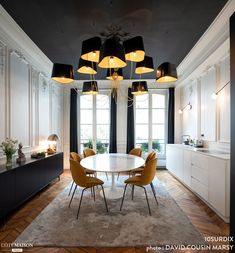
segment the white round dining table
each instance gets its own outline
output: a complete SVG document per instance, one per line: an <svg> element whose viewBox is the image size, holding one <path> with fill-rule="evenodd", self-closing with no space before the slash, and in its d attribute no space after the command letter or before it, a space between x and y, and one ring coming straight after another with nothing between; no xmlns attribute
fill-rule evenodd
<svg viewBox="0 0 235 253"><path fill-rule="evenodd" d="M123 188L119 187L116 186L115 177L116 174L120 172L125 172L130 171L139 167L143 166L145 162L143 158L136 156L127 154L117 153L112 153L108 154L99 154L87 157L81 160L81 165L85 168L98 172L104 172L111 173L112 177L112 182L111 187L105 187L105 193L106 197L110 199L114 199L121 198L123 194Z"/></svg>

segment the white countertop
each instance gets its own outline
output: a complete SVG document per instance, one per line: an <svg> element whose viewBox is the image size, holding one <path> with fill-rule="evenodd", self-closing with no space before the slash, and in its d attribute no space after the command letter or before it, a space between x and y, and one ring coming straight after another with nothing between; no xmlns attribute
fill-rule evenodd
<svg viewBox="0 0 235 253"><path fill-rule="evenodd" d="M230 160L230 153L228 153L221 151L216 150L212 150L205 148L196 148L192 146L188 145L180 144L166 144L169 146L180 148L187 150L189 150L201 154L214 157L217 158L226 160ZM204 151L206 152L203 152Z"/></svg>

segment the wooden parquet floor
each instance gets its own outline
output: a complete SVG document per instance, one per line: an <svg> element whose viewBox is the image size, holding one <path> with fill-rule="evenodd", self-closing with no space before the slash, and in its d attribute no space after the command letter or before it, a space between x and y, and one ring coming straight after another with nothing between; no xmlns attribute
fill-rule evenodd
<svg viewBox="0 0 235 253"><path fill-rule="evenodd" d="M171 195L203 237L212 236L227 236L229 233L229 225L225 223L206 205L166 171L158 171L157 176ZM10 247L7 245L15 240L22 232L36 217L67 185L71 180L70 171L65 171L61 177L60 181L55 181L22 206L9 217L0 231L0 252L12 252ZM142 253L146 252L146 248L44 248L35 247L31 248L24 248L22 252L39 253ZM202 253L211 252L229 252L225 250L149 250L150 253L156 252L161 253L182 252L186 253L197 252L204 252ZM214 242L213 245L217 245Z"/></svg>

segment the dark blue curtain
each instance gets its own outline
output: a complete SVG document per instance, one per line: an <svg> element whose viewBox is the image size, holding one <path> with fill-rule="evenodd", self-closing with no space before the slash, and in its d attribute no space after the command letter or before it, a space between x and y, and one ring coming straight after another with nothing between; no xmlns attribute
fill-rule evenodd
<svg viewBox="0 0 235 253"><path fill-rule="evenodd" d="M78 144L77 127L77 92L75 89L71 89L70 102L70 152L74 152L78 153Z"/></svg>
<svg viewBox="0 0 235 253"><path fill-rule="evenodd" d="M169 94L168 111L168 142L169 144L173 144L174 142L174 131L175 125L174 127L175 111L175 89L173 88L169 88Z"/></svg>
<svg viewBox="0 0 235 253"><path fill-rule="evenodd" d="M131 88L128 88L128 99L129 97L127 104L127 138L126 153L129 153L130 150L134 148L135 142L135 135L134 118L134 109L133 98L133 94L131 92Z"/></svg>
<svg viewBox="0 0 235 253"><path fill-rule="evenodd" d="M117 112L116 95L115 97L116 91L113 91L111 95L111 102L110 119L110 131L109 148L109 153L117 153Z"/></svg>

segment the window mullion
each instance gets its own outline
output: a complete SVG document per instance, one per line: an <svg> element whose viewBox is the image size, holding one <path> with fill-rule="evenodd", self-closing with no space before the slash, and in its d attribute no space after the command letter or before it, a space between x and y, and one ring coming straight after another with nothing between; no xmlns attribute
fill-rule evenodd
<svg viewBox="0 0 235 253"><path fill-rule="evenodd" d="M93 120L92 129L93 141L92 139L93 144L93 148L96 152L97 137L97 135L96 131L97 133L96 120L96 105L97 101L96 96L93 96L93 100L92 98L93 104Z"/></svg>
<svg viewBox="0 0 235 253"><path fill-rule="evenodd" d="M149 126L149 136L148 143L148 147L149 153L152 149L152 93L149 93L149 109L148 107L149 118L148 116L149 120L148 124Z"/></svg>

